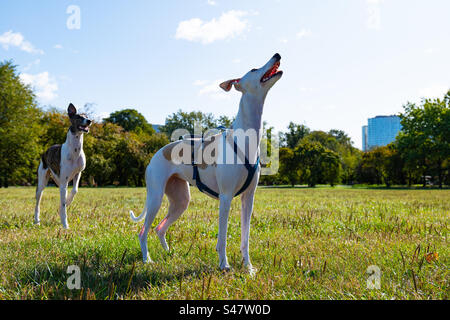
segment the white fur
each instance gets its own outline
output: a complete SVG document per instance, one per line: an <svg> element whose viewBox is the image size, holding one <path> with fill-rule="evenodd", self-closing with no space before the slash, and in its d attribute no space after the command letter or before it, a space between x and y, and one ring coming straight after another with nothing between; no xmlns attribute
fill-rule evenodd
<svg viewBox="0 0 450 320"><path fill-rule="evenodd" d="M146 170L146 179L147 197L144 209L137 218L131 210L130 214L132 221L139 221L145 218L145 222L139 234L139 240L144 262L150 262L147 246L147 238L150 227L160 207L163 196L167 195L170 203L167 215L155 229L161 243L165 250L169 249L165 239L165 235L170 225L176 221L186 209L190 201L189 184L195 185L193 178L193 168L191 164L175 164L165 158L163 154L165 146L154 155ZM232 130L242 129L246 131L252 129L259 133L256 148L249 148L255 151L247 155L250 163L255 163L259 152L259 144L261 136L263 104L268 91L281 76L276 76L264 83L259 82L262 76L278 62L280 58L277 54L259 70L247 73L244 77L225 82L220 86L228 92L233 84L237 90L242 92L238 113ZM228 218L232 199L244 184L248 173L244 165L240 164L227 165L219 164L215 166L209 166L204 169L199 169L201 181L213 190L218 191L220 204L219 217L219 229L216 249L219 255L219 265L222 270L230 269L227 258L226 251ZM249 243L250 223L253 206L254 195L259 180L260 168L259 166L251 183L241 195L242 208L241 219L241 251L244 264L250 272L254 272L249 255ZM234 154L231 145L227 144L226 154ZM220 135L219 146L224 142L224 135ZM222 148L219 148L219 159L222 155Z"/></svg>
<svg viewBox="0 0 450 320"><path fill-rule="evenodd" d="M77 192L81 174L85 167L86 163L86 158L83 149L83 132L72 133L69 129L66 140L61 149L61 154L60 173L59 178L49 167L44 170L42 160L41 160L38 170L38 186L36 192L36 203L34 219L34 223L39 226L40 222L40 203L43 191L49 181L50 175L59 187L60 193L60 200L59 215L64 229L68 229L69 227L67 219L67 208L72 202ZM71 193L67 196L68 183L73 179L73 187Z"/></svg>

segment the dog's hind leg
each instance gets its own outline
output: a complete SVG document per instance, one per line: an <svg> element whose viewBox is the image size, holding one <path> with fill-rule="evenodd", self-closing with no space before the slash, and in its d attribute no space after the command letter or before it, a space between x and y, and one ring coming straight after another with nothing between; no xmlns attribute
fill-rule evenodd
<svg viewBox="0 0 450 320"><path fill-rule="evenodd" d="M157 235L163 248L167 251L169 250L165 237L166 233L168 229L181 215L187 208L189 204L190 199L190 195L189 186L188 182L179 178L172 176L167 182L165 192L169 200L169 207L167 216L163 219L155 229Z"/></svg>
<svg viewBox="0 0 450 320"><path fill-rule="evenodd" d="M40 203L42 196L43 191L44 189L47 185L49 180L50 174L49 169L44 169L43 164L42 162L41 162L38 169L38 182L36 192L36 203L34 217L34 224L39 226L40 222Z"/></svg>
<svg viewBox="0 0 450 320"><path fill-rule="evenodd" d="M143 263L151 262L148 252L148 247L147 243L148 233L155 217L160 208L164 194L165 182L167 178L163 179L157 175L152 175L150 172L150 168L148 168L146 173L147 189L147 198L145 206L146 208L145 217L145 221L143 226L138 236L143 257Z"/></svg>

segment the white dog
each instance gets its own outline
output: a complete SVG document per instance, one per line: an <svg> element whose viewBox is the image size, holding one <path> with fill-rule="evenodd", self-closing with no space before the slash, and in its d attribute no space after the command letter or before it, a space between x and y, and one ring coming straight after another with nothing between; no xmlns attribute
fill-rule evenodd
<svg viewBox="0 0 450 320"><path fill-rule="evenodd" d="M227 229L231 200L240 193L242 202L241 223L241 249L244 265L250 272L254 272L249 255L249 243L250 221L253 208L254 195L258 183L260 171L259 160L259 145L261 137L263 105L268 91L282 77L282 71L278 71L281 57L276 53L261 69L253 69L239 79L235 79L224 82L219 86L227 92L233 87L242 93L238 113L232 127L232 131L248 132L252 131L257 133L249 152L242 151L230 137L229 132L216 135L210 140L206 142L201 139L192 139L175 141L159 150L152 158L145 175L147 191L147 197L144 210L138 218L131 210L130 214L133 221L141 221L145 216L145 222L139 234L139 239L144 262L150 262L147 246L147 236L153 221L160 207L164 194L168 196L169 204L168 214L155 229L163 248L168 251L165 235L169 226L175 222L187 208L190 200L189 184L196 185L203 192L212 197L220 200L219 225L218 239L216 249L219 255L219 265L222 270L229 270L229 266L226 253ZM213 160L208 163L199 163L193 159L198 153L198 143L205 151L213 146L215 151L211 152ZM234 160L236 154L241 161L233 164L225 163L218 161L225 157L229 160L230 154ZM183 157L184 161L175 161L177 157Z"/></svg>
<svg viewBox="0 0 450 320"><path fill-rule="evenodd" d="M36 203L34 219L34 223L39 225L40 221L40 203L43 191L51 176L59 187L60 191L60 207L59 212L61 221L63 228L68 229L68 225L66 213L66 209L71 203L78 190L78 186L82 172L86 164L86 160L83 148L83 133L88 133L91 120L87 119L84 115L79 115L74 105L71 103L68 108L68 113L71 124L68 131L66 140L64 144L51 146L42 156L38 170L38 184L36 192ZM73 179L73 188L68 198L67 193L68 183Z"/></svg>

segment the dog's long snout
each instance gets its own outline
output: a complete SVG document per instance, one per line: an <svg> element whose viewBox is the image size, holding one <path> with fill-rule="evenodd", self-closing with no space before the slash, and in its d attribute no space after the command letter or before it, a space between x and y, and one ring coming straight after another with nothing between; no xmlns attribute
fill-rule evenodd
<svg viewBox="0 0 450 320"><path fill-rule="evenodd" d="M278 61L281 60L281 57L279 53L277 53L272 57L274 58Z"/></svg>

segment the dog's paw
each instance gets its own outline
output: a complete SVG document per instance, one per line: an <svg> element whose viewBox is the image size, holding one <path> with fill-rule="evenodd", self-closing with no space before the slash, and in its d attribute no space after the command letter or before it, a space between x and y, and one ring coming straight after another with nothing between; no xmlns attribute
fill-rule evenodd
<svg viewBox="0 0 450 320"><path fill-rule="evenodd" d="M159 231L156 231L158 237L161 245L166 252L170 252L169 247L164 236L165 235L161 235L157 232Z"/></svg>
<svg viewBox="0 0 450 320"><path fill-rule="evenodd" d="M40 221L34 221L34 225L39 226L40 226Z"/></svg>
<svg viewBox="0 0 450 320"><path fill-rule="evenodd" d="M143 259L143 263L146 264L152 264L153 262L153 260L149 257L144 257Z"/></svg>
<svg viewBox="0 0 450 320"><path fill-rule="evenodd" d="M247 265L246 267L245 265L245 269L248 275L253 278L254 277L255 277L258 271L259 270L251 265Z"/></svg>
<svg viewBox="0 0 450 320"><path fill-rule="evenodd" d="M232 269L231 267L228 263L222 266L220 266L220 271L221 269L222 273L227 273L231 271Z"/></svg>

